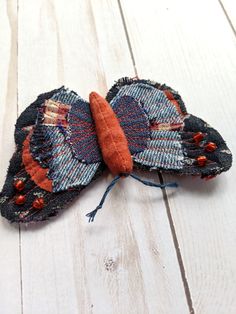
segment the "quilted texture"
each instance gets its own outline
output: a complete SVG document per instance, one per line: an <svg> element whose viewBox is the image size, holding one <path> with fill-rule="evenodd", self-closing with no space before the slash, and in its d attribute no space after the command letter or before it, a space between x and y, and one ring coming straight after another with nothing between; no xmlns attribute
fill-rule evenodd
<svg viewBox="0 0 236 314"><path fill-rule="evenodd" d="M90 110L89 103L81 99L75 92L62 88L59 92L55 93L52 97L41 105L32 137L32 141L31 148L34 158L40 162L44 166L49 168L48 176L53 182L53 192L59 192L82 185L88 185L98 169L102 159L96 136L95 129Z"/></svg>
<svg viewBox="0 0 236 314"><path fill-rule="evenodd" d="M128 97L132 97L141 107L148 119L150 126L150 135L146 143L146 148L140 152L133 152L134 167L152 170L160 170L179 174L194 175L198 175L202 177L211 177L229 169L232 163L232 155L225 142L219 133L202 120L188 113L182 99L178 93L169 87L152 81L126 78L122 78L111 88L106 97L112 107L115 107L117 102ZM214 142L218 148L213 152L206 152L205 145L209 142ZM205 167L199 167L196 158L203 155L206 156L207 160ZM198 131L203 133L204 139L199 143L195 143L194 136Z"/></svg>
<svg viewBox="0 0 236 314"><path fill-rule="evenodd" d="M1 214L12 222L28 222L45 220L55 215L70 202L88 185L100 175L106 168L104 161L108 164L118 160L122 164L122 159L117 158L119 151L112 148L112 144L116 139L116 148L125 143L125 151L130 159L130 166L128 174L132 167L156 171L165 171L183 175L196 175L209 178L229 169L232 163L232 155L221 135L204 121L188 113L182 99L179 94L168 86L145 80L122 78L116 82L107 94L106 101L100 97L92 116L90 103L84 100L74 92L63 87L41 95L19 117L16 124L15 134L16 150L11 160L4 186L0 195L0 202ZM103 158L102 151L109 151L109 162ZM112 186L113 182L106 191L102 203ZM123 168L118 163L117 167L119 173ZM100 139L103 135L106 139L102 144ZM132 172L130 175L137 179ZM105 110L101 116L99 112ZM23 189L16 188L23 185ZM16 185L17 180L21 183Z"/></svg>
<svg viewBox="0 0 236 314"><path fill-rule="evenodd" d="M34 178L27 172L22 161L22 154L23 144L29 134L34 130L37 123L40 128L36 130L41 134L41 141L40 136L34 140L38 141L40 149L33 152L40 158L37 158L38 165L43 169L51 165L52 159L49 157L56 152L49 150L47 155L45 149L57 147L53 139L54 134L52 131L49 138L53 141L52 145L44 145L43 139L46 134L45 130L46 126L43 123L39 122L43 107L46 101L61 93L64 89L63 87L41 95L40 94L35 102L30 105L19 117L16 124L15 134L16 150L11 159L7 174L6 180L0 195L0 207L2 216L13 222L22 222L24 223L42 221L56 215L79 195L82 189L86 187L85 182L90 182L96 179L102 172L105 167L101 164L90 172L92 173L88 181L87 176L82 176L84 181L82 186L78 175L71 185L75 184L76 186L56 193L49 192L41 188L34 182ZM31 205L38 196L43 197L45 205L42 209L36 209ZM15 189L14 182L18 178L23 179L25 183L25 189L20 192ZM26 199L24 205L15 205L15 199L20 194L24 194ZM54 133L59 132L60 127L48 126L47 133L50 129L54 129ZM64 169L61 161L57 159L59 168ZM51 169L51 175L56 172ZM56 173L62 175L62 171ZM91 165L83 164L84 167ZM59 136L64 136L62 132ZM62 183L67 182L63 179ZM62 137L58 137L58 141ZM73 175L69 178L73 179ZM58 186L55 183L55 188Z"/></svg>

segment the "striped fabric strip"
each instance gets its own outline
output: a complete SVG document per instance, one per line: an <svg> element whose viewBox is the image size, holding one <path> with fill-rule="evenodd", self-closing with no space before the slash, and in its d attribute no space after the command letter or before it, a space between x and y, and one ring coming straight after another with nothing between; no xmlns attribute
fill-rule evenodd
<svg viewBox="0 0 236 314"><path fill-rule="evenodd" d="M52 156L49 162L49 176L53 181L53 192L57 192L65 190L69 188L76 187L80 185L88 185L98 168L101 163L86 164L82 163L77 159L73 156L70 146L65 140L64 135L60 131L58 127L54 127L46 126L45 129L45 138L48 139L51 150Z"/></svg>
<svg viewBox="0 0 236 314"><path fill-rule="evenodd" d="M137 84L126 85L120 88L120 89L116 96L111 100L111 107L115 104L118 98L125 95L130 96L141 102L150 120L154 120L160 123L182 123L182 118L180 114L176 108L166 96L164 92L158 89L147 84L139 83L135 83Z"/></svg>
<svg viewBox="0 0 236 314"><path fill-rule="evenodd" d="M70 105L64 104L62 102L51 100L53 99L50 99L46 100L43 108L44 112L43 113L43 124L46 125L61 125L66 128L68 125L68 123L66 117L71 107Z"/></svg>
<svg viewBox="0 0 236 314"><path fill-rule="evenodd" d="M184 158L183 151L181 143L181 137L177 131L171 131L168 130L164 131L152 131L151 136L152 140L148 141L148 145L147 149L140 153L132 155L134 161L143 165L149 166L152 168L161 168L165 169L172 170L182 169L184 165Z"/></svg>

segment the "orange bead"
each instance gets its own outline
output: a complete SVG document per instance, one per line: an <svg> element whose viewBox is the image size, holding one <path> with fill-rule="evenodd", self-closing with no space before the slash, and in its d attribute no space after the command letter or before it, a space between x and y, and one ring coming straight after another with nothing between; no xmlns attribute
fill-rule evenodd
<svg viewBox="0 0 236 314"><path fill-rule="evenodd" d="M202 167L205 166L205 165L207 161L207 157L205 156L198 156L196 159L196 160L198 164L198 166Z"/></svg>
<svg viewBox="0 0 236 314"><path fill-rule="evenodd" d="M15 204L18 205L23 205L25 203L26 199L27 198L23 195L18 195L15 199Z"/></svg>
<svg viewBox="0 0 236 314"><path fill-rule="evenodd" d="M18 179L14 181L14 187L17 189L15 190L22 191L24 189L25 185L24 181L22 180Z"/></svg>
<svg viewBox="0 0 236 314"><path fill-rule="evenodd" d="M198 143L203 140L204 136L202 132L198 132L194 134L193 138L196 143Z"/></svg>
<svg viewBox="0 0 236 314"><path fill-rule="evenodd" d="M33 208L38 209L42 209L44 206L44 201L43 197L38 197L34 200L33 204Z"/></svg>
<svg viewBox="0 0 236 314"><path fill-rule="evenodd" d="M208 152L212 152L216 150L217 146L216 144L212 142L208 142L205 146L205 150Z"/></svg>

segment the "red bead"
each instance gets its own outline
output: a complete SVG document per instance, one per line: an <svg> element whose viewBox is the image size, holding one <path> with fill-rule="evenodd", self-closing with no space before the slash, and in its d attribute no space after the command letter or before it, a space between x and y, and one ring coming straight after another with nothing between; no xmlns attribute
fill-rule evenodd
<svg viewBox="0 0 236 314"><path fill-rule="evenodd" d="M207 180L207 181L212 179L216 177L216 175L210 175L206 177L205 176L205 180Z"/></svg>
<svg viewBox="0 0 236 314"><path fill-rule="evenodd" d="M206 166L205 165L207 161L207 157L205 156L198 156L196 159L197 162L200 167Z"/></svg>
<svg viewBox="0 0 236 314"><path fill-rule="evenodd" d="M198 132L194 134L193 138L196 143L198 143L203 140L204 136L202 132Z"/></svg>
<svg viewBox="0 0 236 314"><path fill-rule="evenodd" d="M14 181L14 186L18 191L22 191L24 189L25 185L24 181L22 180L18 179Z"/></svg>
<svg viewBox="0 0 236 314"><path fill-rule="evenodd" d="M33 204L33 208L38 209L42 209L44 206L44 201L43 197L38 197L34 200Z"/></svg>
<svg viewBox="0 0 236 314"><path fill-rule="evenodd" d="M212 152L216 150L217 146L216 144L212 142L208 142L205 146L205 150L208 152Z"/></svg>
<svg viewBox="0 0 236 314"><path fill-rule="evenodd" d="M23 195L18 195L15 199L15 204L18 205L23 205L25 203L26 199L27 198Z"/></svg>

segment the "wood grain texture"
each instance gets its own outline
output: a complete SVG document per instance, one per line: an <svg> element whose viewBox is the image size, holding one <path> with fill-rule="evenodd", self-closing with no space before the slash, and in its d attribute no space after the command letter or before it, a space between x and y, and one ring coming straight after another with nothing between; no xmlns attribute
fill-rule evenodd
<svg viewBox="0 0 236 314"><path fill-rule="evenodd" d="M20 228L0 219L0 312L4 314L53 314L122 313L135 314L170 314L199 313L234 314L236 310L235 294L236 290L236 222L234 189L235 165L231 171L210 182L189 178L178 178L180 186L177 191L167 190L168 201L158 189L145 187L129 178L118 183L108 198L103 209L99 212L93 224L88 224L85 214L95 208L112 176L106 174L84 190L78 200L54 220L31 226L24 225ZM140 1L110 0L92 1L82 0L0 0L0 58L5 61L0 63L0 185L4 183L8 162L14 150L13 136L15 119L39 94L64 85L76 91L86 100L92 89L105 96L108 89L120 77L137 75L142 78L149 78L167 84L180 91L190 112L206 120L221 132L235 156L236 148L234 136L236 113L235 104L236 46L234 33L227 16L235 26L234 1L222 0L224 11L219 1L155 0ZM150 180L158 181L157 175L138 173ZM165 180L177 180L170 176L165 176Z"/></svg>
<svg viewBox="0 0 236 314"><path fill-rule="evenodd" d="M14 140L13 136L14 130L14 125L17 115L17 8L16 1L4 1L0 0L0 61L0 84L1 88L0 97L0 169L0 185L2 188L6 174L9 161L14 151ZM21 313L21 291L20 287L21 281L20 273L19 236L19 231L18 227L10 226L6 220L1 219L0 222L0 305L1 312L4 308L4 314Z"/></svg>
<svg viewBox="0 0 236 314"><path fill-rule="evenodd" d="M235 107L236 49L234 33L230 30L228 23L218 2L214 1L155 1L146 2L126 1L121 2L139 77L148 77L161 82L165 82L180 92L184 99L189 112L201 117L219 130L227 141L235 156L236 151L235 140L235 125L236 111ZM187 280L189 285L195 313L214 313L223 314L236 312L236 302L235 298L236 288L236 252L235 248L236 234L236 216L235 212L236 202L234 194L236 169L234 165L231 171L210 182L189 178L179 178L180 187L177 194L168 195L172 219L182 256ZM167 180L174 179L166 176Z"/></svg>
<svg viewBox="0 0 236 314"><path fill-rule="evenodd" d="M93 224L88 224L85 214L97 205L107 185L112 179L111 175L106 175L82 193L79 199L54 221L31 227L23 226L21 232L23 308L25 314L80 313L188 313L187 304L161 191L146 188L130 179L120 182L112 191L104 207ZM134 71L117 2L113 1L67 1L68 6L62 1L37 1L21 0L19 4L19 103L21 112L40 93L58 87L63 84L75 90L87 100L90 91L94 90L104 95L116 79L123 76L134 76Z"/></svg>

